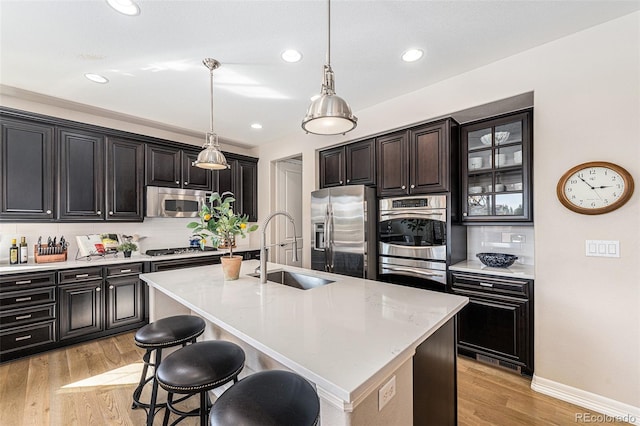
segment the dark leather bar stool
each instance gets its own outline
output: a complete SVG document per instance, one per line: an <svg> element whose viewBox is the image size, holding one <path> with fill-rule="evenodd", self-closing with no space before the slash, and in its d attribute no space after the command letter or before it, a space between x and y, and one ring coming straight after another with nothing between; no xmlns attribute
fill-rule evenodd
<svg viewBox="0 0 640 426"><path fill-rule="evenodd" d="M249 426L316 426L319 421L320 404L317 394L313 386L305 379L297 374L287 371L271 370L256 373L244 378L223 393L215 402L210 412L210 426L234 426L238 425Z"/></svg>
<svg viewBox="0 0 640 426"><path fill-rule="evenodd" d="M206 426L211 403L208 395L208 391L232 381L237 382L237 376L244 367L245 357L244 351L237 345L228 341L215 340L200 342L181 348L165 358L157 371L156 378L159 385L168 392L167 399L167 405L163 422L164 426L168 424L170 413L176 414L180 417L171 424L174 425L189 416L199 416L201 426ZM194 395L199 395L199 408L189 411L182 411L174 405ZM183 394L183 397L174 401L174 394Z"/></svg>
<svg viewBox="0 0 640 426"><path fill-rule="evenodd" d="M155 377L162 360L162 349L196 342L196 338L204 332L206 325L203 319L196 316L186 315L180 315L161 319L144 326L137 331L134 339L137 346L146 349L143 359L144 365L139 384L133 394L132 409L141 407L147 410L147 425L151 426L155 415L158 410L165 407L165 403L157 404L158 385ZM140 401L140 397L145 385L152 381L152 391L149 403ZM149 366L154 367L154 374L149 377L147 375ZM151 363L151 355L155 351L154 361Z"/></svg>

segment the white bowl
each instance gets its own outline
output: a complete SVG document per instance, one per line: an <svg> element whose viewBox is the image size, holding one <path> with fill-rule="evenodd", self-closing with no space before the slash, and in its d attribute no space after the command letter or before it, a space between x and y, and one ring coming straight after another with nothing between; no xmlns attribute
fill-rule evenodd
<svg viewBox="0 0 640 426"><path fill-rule="evenodd" d="M469 194L475 194L482 193L483 188L481 187L483 186L473 186L469 187Z"/></svg>
<svg viewBox="0 0 640 426"><path fill-rule="evenodd" d="M496 132L495 135L496 145L506 142L510 135L510 132ZM480 138L481 142L485 145L491 145L492 141L492 137L491 133L485 135Z"/></svg>
<svg viewBox="0 0 640 426"><path fill-rule="evenodd" d="M487 191L490 192L501 192L505 190L505 185L503 184L496 184L495 187L491 185L488 185L487 187Z"/></svg>

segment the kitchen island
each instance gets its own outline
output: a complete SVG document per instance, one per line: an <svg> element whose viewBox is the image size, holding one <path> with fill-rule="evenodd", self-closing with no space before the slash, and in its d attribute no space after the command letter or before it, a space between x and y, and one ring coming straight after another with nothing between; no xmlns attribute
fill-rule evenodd
<svg viewBox="0 0 640 426"><path fill-rule="evenodd" d="M259 265L259 261L244 261L242 265L240 280L224 282L221 265L215 265L171 271L142 274L140 278L149 284L150 321L177 314L192 313L208 321L204 339L226 339L240 344L247 353L247 372L269 369L287 369L302 375L315 385L321 401L321 424L326 425L375 425L456 424L454 316L469 300L464 297L269 263L268 270L283 269L333 280L331 284L307 290L298 289L275 283L260 284L258 278L248 276Z"/></svg>

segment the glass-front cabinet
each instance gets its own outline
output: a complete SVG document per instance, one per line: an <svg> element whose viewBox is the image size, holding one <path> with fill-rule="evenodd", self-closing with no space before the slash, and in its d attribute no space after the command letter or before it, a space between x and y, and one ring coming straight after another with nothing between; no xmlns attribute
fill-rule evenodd
<svg viewBox="0 0 640 426"><path fill-rule="evenodd" d="M461 126L462 156L462 171L463 221L467 223L508 222L532 222L531 164L532 158L532 110L506 115Z"/></svg>

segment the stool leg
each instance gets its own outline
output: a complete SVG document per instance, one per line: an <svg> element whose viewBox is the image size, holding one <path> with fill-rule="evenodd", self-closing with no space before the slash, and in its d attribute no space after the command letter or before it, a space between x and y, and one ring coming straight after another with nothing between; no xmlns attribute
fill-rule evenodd
<svg viewBox="0 0 640 426"><path fill-rule="evenodd" d="M167 426L169 421L169 417L171 412L170 406L171 408L171 404L173 401L173 394L172 392L168 392L167 397L167 404L164 415L163 420L163 426Z"/></svg>
<svg viewBox="0 0 640 426"><path fill-rule="evenodd" d="M147 349L143 358L144 367L143 368L139 384L134 391L133 396L133 402L131 408L134 409L138 408L140 403L140 396L144 387L147 382L147 375L150 357L152 350Z"/></svg>
<svg viewBox="0 0 640 426"><path fill-rule="evenodd" d="M204 392L200 392L200 426L207 426L208 414L208 396L207 391L202 391Z"/></svg>
<svg viewBox="0 0 640 426"><path fill-rule="evenodd" d="M153 420L156 413L156 402L158 391L158 383L155 377L157 370L161 360L162 349L158 348L156 351L154 365L154 375L152 387L152 392L149 411L147 417L147 426L153 426Z"/></svg>

